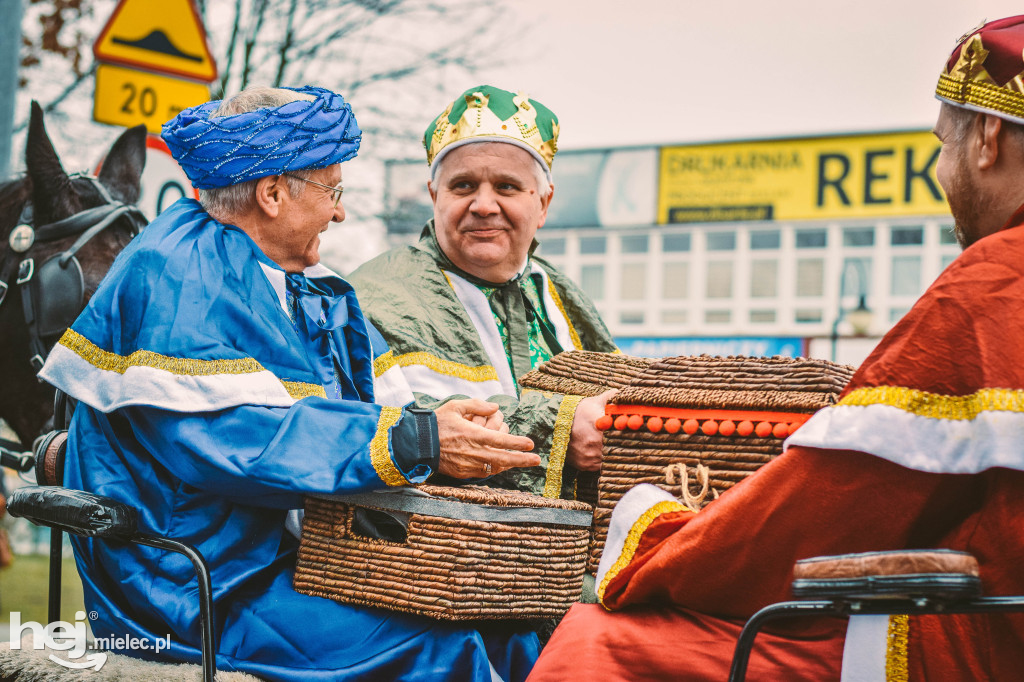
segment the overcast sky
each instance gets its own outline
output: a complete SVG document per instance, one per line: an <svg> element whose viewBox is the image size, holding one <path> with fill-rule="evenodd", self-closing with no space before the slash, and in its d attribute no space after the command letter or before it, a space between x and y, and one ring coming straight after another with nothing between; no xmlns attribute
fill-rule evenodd
<svg viewBox="0 0 1024 682"><path fill-rule="evenodd" d="M961 36L985 18L990 20L1024 12L1024 2L993 0L510 0L518 15L535 18L531 31L521 42L526 57L503 68L481 72L478 80L512 90L523 89L551 108L561 118L561 148L681 142L891 129L930 128L938 111L933 91L944 60ZM453 92L464 90L462 82L450 84Z"/></svg>

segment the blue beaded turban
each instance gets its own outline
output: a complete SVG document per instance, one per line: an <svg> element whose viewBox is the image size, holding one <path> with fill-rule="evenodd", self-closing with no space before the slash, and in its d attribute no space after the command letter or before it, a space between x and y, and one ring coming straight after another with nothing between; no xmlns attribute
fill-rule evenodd
<svg viewBox="0 0 1024 682"><path fill-rule="evenodd" d="M162 126L162 138L194 187L198 189L218 188L288 171L322 168L345 161L356 156L362 134L350 107L341 96L325 89L308 86L288 89L314 96L314 100L297 100L275 108L266 108L230 116L211 116L221 102L217 100L186 109Z"/></svg>

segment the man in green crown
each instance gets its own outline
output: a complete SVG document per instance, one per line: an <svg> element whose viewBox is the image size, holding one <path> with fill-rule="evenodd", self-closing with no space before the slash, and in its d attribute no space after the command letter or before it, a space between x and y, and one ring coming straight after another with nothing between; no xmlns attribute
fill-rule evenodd
<svg viewBox="0 0 1024 682"><path fill-rule="evenodd" d="M476 473L490 485L524 490L550 497L573 497L577 472L599 470L601 462L601 437L593 422L603 413L607 395L587 398L521 389L519 379L525 373L563 350L616 351L615 345L591 301L568 278L543 259L534 256L536 231L544 224L553 193L551 166L556 151L559 126L555 114L533 99L486 85L467 90L428 126L423 139L431 174L428 189L434 205L434 218L424 228L417 245L391 250L360 267L350 277L365 312L382 332L393 351L379 360L378 373L392 364L401 365L421 405L459 395L499 402L511 432L533 438L541 466L507 471L492 477L487 469Z"/></svg>

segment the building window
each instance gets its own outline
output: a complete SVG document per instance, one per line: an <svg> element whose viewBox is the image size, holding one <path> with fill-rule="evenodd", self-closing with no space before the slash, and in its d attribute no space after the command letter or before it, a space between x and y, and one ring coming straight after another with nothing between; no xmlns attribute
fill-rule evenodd
<svg viewBox="0 0 1024 682"><path fill-rule="evenodd" d="M627 254L648 253L648 235L629 235L627 236L622 236L620 241L621 245L621 252Z"/></svg>
<svg viewBox="0 0 1024 682"><path fill-rule="evenodd" d="M689 264L685 262L668 262L663 264L662 281L662 297L666 299L684 299L688 297L688 288Z"/></svg>
<svg viewBox="0 0 1024 682"><path fill-rule="evenodd" d="M581 237L579 241L580 255L604 254L606 251L606 238L603 236L596 236L594 237Z"/></svg>
<svg viewBox="0 0 1024 682"><path fill-rule="evenodd" d="M540 243L539 252L544 256L560 256L565 255L566 249L566 240L563 238L549 238Z"/></svg>
<svg viewBox="0 0 1024 682"><path fill-rule="evenodd" d="M647 266L641 263L627 263L622 265L621 271L620 290L620 298L623 300L643 300L646 295L645 287Z"/></svg>
<svg viewBox="0 0 1024 682"><path fill-rule="evenodd" d="M843 245L847 247L869 247L874 245L875 231L873 227L864 227L862 228L845 228L843 231Z"/></svg>
<svg viewBox="0 0 1024 682"><path fill-rule="evenodd" d="M604 298L604 265L583 265L581 268L580 285L583 290L591 299L596 301Z"/></svg>
<svg viewBox="0 0 1024 682"><path fill-rule="evenodd" d="M873 262L871 257L849 257L844 259L844 263L840 285L840 294L845 297L868 295L871 289Z"/></svg>
<svg viewBox="0 0 1024 682"><path fill-rule="evenodd" d="M918 296L921 292L921 261L919 256L906 256L902 257L894 257L892 261L891 284L891 294L895 296Z"/></svg>
<svg viewBox="0 0 1024 682"><path fill-rule="evenodd" d="M780 248L781 240L780 230L759 230L750 233L750 248L753 250L772 249L776 249Z"/></svg>
<svg viewBox="0 0 1024 682"><path fill-rule="evenodd" d="M706 234L707 251L731 251L736 249L736 236L735 232L710 232Z"/></svg>
<svg viewBox="0 0 1024 682"><path fill-rule="evenodd" d="M891 231L891 245L895 246L914 245L919 245L923 244L923 227L905 227L897 228L893 227Z"/></svg>
<svg viewBox="0 0 1024 682"><path fill-rule="evenodd" d="M795 312L795 321L800 324L817 323L821 323L823 318L821 309L797 309Z"/></svg>
<svg viewBox="0 0 1024 682"><path fill-rule="evenodd" d="M815 229L811 230L796 230L796 248L824 248L827 244L827 231L824 229Z"/></svg>
<svg viewBox="0 0 1024 682"><path fill-rule="evenodd" d="M956 234L953 224L939 225L939 240L940 244L957 244Z"/></svg>
<svg viewBox="0 0 1024 682"><path fill-rule="evenodd" d="M620 323L626 325L638 325L644 323L644 312L630 311L632 312L622 312L620 315Z"/></svg>
<svg viewBox="0 0 1024 682"><path fill-rule="evenodd" d="M688 232L684 234L666 234L662 236L662 250L665 252L689 252L691 248L691 236Z"/></svg>
<svg viewBox="0 0 1024 682"><path fill-rule="evenodd" d="M714 299L729 298L732 296L732 285L733 263L730 261L715 261L707 263L707 268L706 297Z"/></svg>
<svg viewBox="0 0 1024 682"><path fill-rule="evenodd" d="M684 310L666 310L661 313L661 322L664 324L686 324L688 319L688 311Z"/></svg>
<svg viewBox="0 0 1024 682"><path fill-rule="evenodd" d="M940 266L943 271L955 260L957 256L953 254L949 254L947 255L943 255L940 260Z"/></svg>
<svg viewBox="0 0 1024 682"><path fill-rule="evenodd" d="M750 310L750 319L751 323L774 323L776 320L776 311L772 310Z"/></svg>
<svg viewBox="0 0 1024 682"><path fill-rule="evenodd" d="M796 283L796 296L801 297L814 297L823 295L824 260L820 258L806 258L797 260Z"/></svg>
<svg viewBox="0 0 1024 682"><path fill-rule="evenodd" d="M685 298L689 295L690 263L665 263L662 270L662 298Z"/></svg>
<svg viewBox="0 0 1024 682"><path fill-rule="evenodd" d="M731 319L731 312L728 310L709 310L705 312L705 322L709 324L722 324L729 323Z"/></svg>
<svg viewBox="0 0 1024 682"><path fill-rule="evenodd" d="M753 260L751 266L750 296L756 298L771 298L777 296L778 267L778 260Z"/></svg>

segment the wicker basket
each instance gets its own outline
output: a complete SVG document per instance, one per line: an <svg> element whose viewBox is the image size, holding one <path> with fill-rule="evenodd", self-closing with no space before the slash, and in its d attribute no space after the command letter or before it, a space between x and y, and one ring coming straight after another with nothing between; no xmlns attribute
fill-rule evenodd
<svg viewBox="0 0 1024 682"><path fill-rule="evenodd" d="M521 377L520 386L527 388L589 397L598 395L610 389L621 389L626 387L655 360L618 354L587 351L567 351L557 355Z"/></svg>
<svg viewBox="0 0 1024 682"><path fill-rule="evenodd" d="M366 605L450 620L526 619L559 617L580 597L593 508L581 502L546 498L521 492L478 487L422 486L386 492L338 497L307 497L294 588L301 593L326 597L344 603ZM360 521L368 509L374 515L385 513L405 524L404 537L390 540L361 535Z"/></svg>
<svg viewBox="0 0 1024 682"><path fill-rule="evenodd" d="M805 359L695 356L668 358L652 363L611 401L601 426L605 427L603 461L587 568L595 572L605 542L612 509L625 492L640 483L652 483L682 498L691 508L699 509L781 453L784 439L820 408L834 403L855 369L821 360Z"/></svg>

